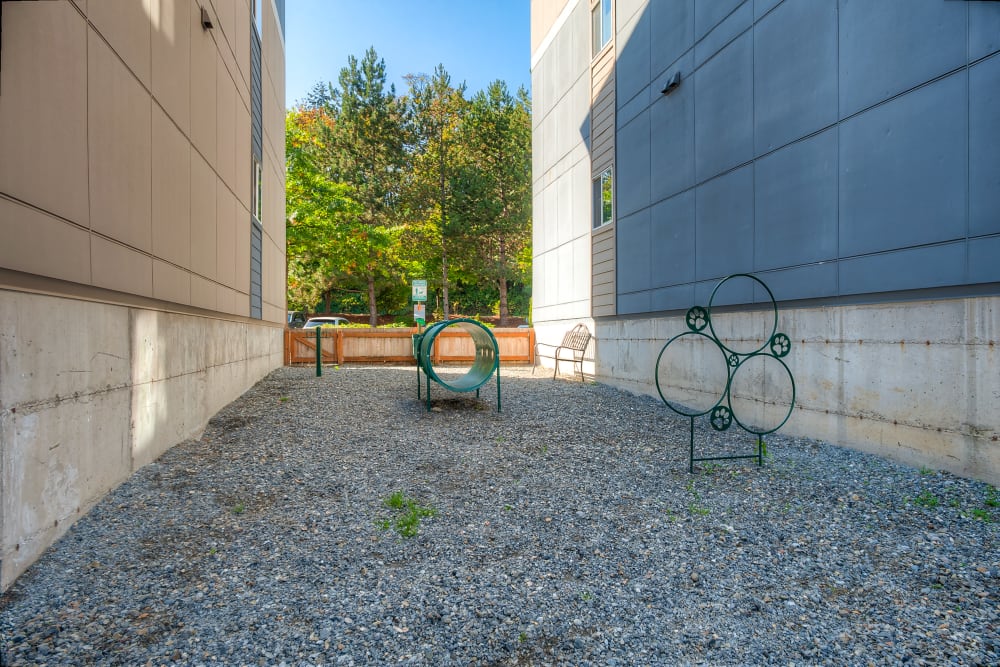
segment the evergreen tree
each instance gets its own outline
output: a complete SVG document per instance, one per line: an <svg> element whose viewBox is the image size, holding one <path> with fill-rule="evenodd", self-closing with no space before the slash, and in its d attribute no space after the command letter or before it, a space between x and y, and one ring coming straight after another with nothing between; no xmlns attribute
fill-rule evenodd
<svg viewBox="0 0 1000 667"><path fill-rule="evenodd" d="M371 327L377 326L377 281L398 278L398 252L401 221L397 213L398 200L406 164L404 145L403 110L392 85L387 86L385 65L373 48L369 48L360 62L352 55L339 75L339 88L331 91L329 103L335 120L332 134L335 151L332 157L335 178L350 187L358 210L359 234L350 241L363 248L365 257L359 272L367 282L367 295Z"/></svg>
<svg viewBox="0 0 1000 667"><path fill-rule="evenodd" d="M451 218L452 186L461 158L461 145L456 141L468 103L464 96L465 85L452 86L450 76L442 65L438 65L432 76L420 75L408 75L410 117L413 137L410 188L412 210L417 217L425 237L430 236L438 248L434 263L440 264L442 306L444 319L450 319L450 277L449 250L455 231Z"/></svg>
<svg viewBox="0 0 1000 667"><path fill-rule="evenodd" d="M478 253L483 277L493 281L498 288L500 324L505 327L509 318L508 289L511 282L526 283L530 270L531 210L531 111L527 92L522 88L513 96L503 81L495 81L474 96L463 126L462 138L469 160L456 184L456 213L463 223L463 236L467 245Z"/></svg>

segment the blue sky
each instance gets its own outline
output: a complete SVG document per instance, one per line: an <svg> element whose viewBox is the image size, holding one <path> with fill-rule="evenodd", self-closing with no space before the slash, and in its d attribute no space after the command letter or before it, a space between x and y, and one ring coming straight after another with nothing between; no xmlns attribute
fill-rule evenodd
<svg viewBox="0 0 1000 667"><path fill-rule="evenodd" d="M371 45L386 62L389 83L396 84L397 95L406 91L403 75L411 73L431 73L440 62L451 75L453 84L465 81L470 95L497 79L503 79L513 91L521 84L530 90L530 29L529 0L286 0L286 106L290 107L303 98L316 82L336 81L350 54L360 58Z"/></svg>

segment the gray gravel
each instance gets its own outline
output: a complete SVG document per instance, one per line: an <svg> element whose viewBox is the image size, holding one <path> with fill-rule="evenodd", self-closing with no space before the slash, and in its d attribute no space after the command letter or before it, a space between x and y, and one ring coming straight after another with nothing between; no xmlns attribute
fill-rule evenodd
<svg viewBox="0 0 1000 667"><path fill-rule="evenodd" d="M279 369L217 415L201 438L180 444L108 496L8 590L2 601L3 659L10 664L511 665L1000 664L1000 514L994 490L983 484L928 470L917 470L820 442L772 435L765 467L738 460L687 471L687 423L655 400L596 385L529 375L528 369L503 369L503 413L497 414L493 384L479 398L435 389L432 413L417 398L413 368L343 367L316 379L313 369ZM715 452L754 444L742 431L713 436L706 424L698 425L697 442ZM385 504L396 491L417 510L416 537L401 537L403 511Z"/></svg>

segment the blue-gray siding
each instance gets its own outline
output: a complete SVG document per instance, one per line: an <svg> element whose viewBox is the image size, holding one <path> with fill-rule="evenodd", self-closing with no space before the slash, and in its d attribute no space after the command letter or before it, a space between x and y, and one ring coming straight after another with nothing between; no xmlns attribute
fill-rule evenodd
<svg viewBox="0 0 1000 667"><path fill-rule="evenodd" d="M1000 8L1000 3L941 0L680 0L651 1L618 37L616 187L619 315L677 309L705 300L719 278L734 272L755 272L783 299L823 298L941 287L969 286L1000 281ZM660 94L665 80L679 69L683 83L667 97Z"/></svg>

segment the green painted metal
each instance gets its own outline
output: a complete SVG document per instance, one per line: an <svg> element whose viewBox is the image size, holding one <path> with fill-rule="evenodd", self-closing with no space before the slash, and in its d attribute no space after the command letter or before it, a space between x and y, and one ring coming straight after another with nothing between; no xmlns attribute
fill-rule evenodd
<svg viewBox="0 0 1000 667"><path fill-rule="evenodd" d="M475 391L478 398L480 388L495 375L497 388L497 411L501 411L501 396L499 367L500 361L499 346L493 333L481 323L472 319L461 318L438 322L430 326L422 333L413 335L413 348L417 363L417 396L421 399L421 383L420 372L424 372L426 383L426 403L428 412L431 408L431 379L450 391L461 392ZM467 333L472 338L475 349L475 358L472 365L465 374L456 379L442 379L435 370L433 363L433 348L436 337L446 329L453 326Z"/></svg>
<svg viewBox="0 0 1000 667"><path fill-rule="evenodd" d="M793 374L782 358L790 354L791 340L786 334L777 332L778 308L772 292L764 282L750 274L733 274L721 280L712 291L708 307L694 306L686 312L685 322L689 330L670 338L660 351L655 368L655 378L657 390L665 404L674 412L690 419L689 462L689 471L693 473L695 461L707 461L756 458L759 466L763 464L764 443L763 436L778 430L787 422L791 415L795 404L796 388ZM694 410L670 401L664 395L660 375L660 362L670 345L683 337L696 336L706 338L717 346L726 362L728 374L724 390L714 405L703 411ZM714 301L719 290L727 281L740 278L752 280L764 290L770 299L773 321L770 332L762 345L750 351L743 352L732 349L724 344L715 330L711 314ZM739 371L746 367L747 363L760 358L775 360L787 374L791 388L791 398L787 412L779 424L773 428L759 429L745 420L741 421L733 408L731 393L734 379ZM707 415L710 426L717 431L726 431L735 423L744 430L756 436L756 450L753 454L709 457L696 457L694 447L694 418ZM703 332L707 328L711 334Z"/></svg>
<svg viewBox="0 0 1000 667"><path fill-rule="evenodd" d="M316 376L319 377L322 375L322 347L321 349L322 340L321 327L315 327L316 335Z"/></svg>

